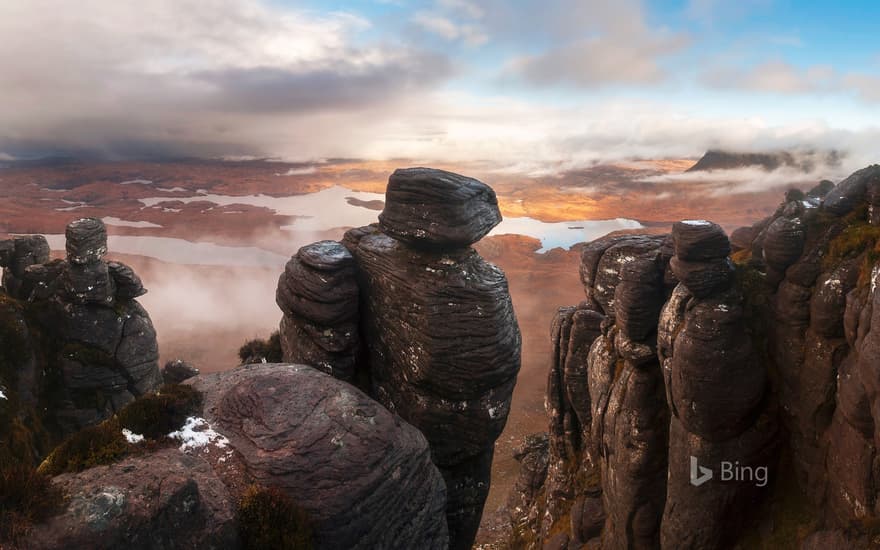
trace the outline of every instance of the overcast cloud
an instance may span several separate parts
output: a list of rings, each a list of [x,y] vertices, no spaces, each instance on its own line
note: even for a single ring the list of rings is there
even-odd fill
[[[843,91],[851,121],[864,105],[880,101],[880,76],[872,72],[817,63],[796,63],[779,55],[748,63],[703,56],[698,66],[687,66],[706,38],[691,26],[660,21],[640,1],[523,0],[419,0],[412,7],[384,3],[387,13],[326,11],[254,0],[155,0],[148,2],[97,0],[4,0],[0,5],[0,160],[51,152],[91,153],[112,157],[163,156],[267,156],[299,161],[333,157],[432,159],[450,161],[487,160],[533,173],[575,168],[601,160],[661,156],[694,157],[711,146],[751,150],[770,148],[847,148],[849,159],[870,158],[878,136],[877,122],[839,123],[835,112],[785,110],[771,103],[734,105],[705,101],[714,90],[742,92],[744,99],[773,93],[801,98]],[[710,25],[725,3],[692,1],[678,18]],[[687,88],[688,77],[704,96],[671,98],[670,94]]]

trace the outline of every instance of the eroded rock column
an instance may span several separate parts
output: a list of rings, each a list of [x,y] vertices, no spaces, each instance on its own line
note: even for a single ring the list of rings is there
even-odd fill
[[[368,351],[374,397],[424,433],[430,443],[433,460],[442,472],[447,486],[447,517],[452,548],[470,548],[476,533],[489,487],[494,442],[504,428],[520,363],[521,339],[503,271],[482,259],[469,245],[486,235],[501,219],[493,190],[477,180],[438,170],[419,168],[396,171],[390,178],[379,229],[366,228],[349,232],[345,240],[356,260],[361,296],[361,326]]]
[[[54,314],[61,318],[49,321],[59,331],[57,359],[67,397],[56,413],[62,426],[69,432],[98,422],[137,397],[158,388],[161,383],[156,334],[149,316],[135,298],[146,292],[140,280],[131,268],[119,262],[106,262],[103,258],[107,251],[107,233],[102,221],[92,218],[85,218],[69,223],[66,232],[67,259],[56,283],[49,283],[58,287],[58,293],[51,298],[57,306]]]
[[[590,456],[600,467],[604,506],[607,517],[602,535],[602,548],[656,548],[659,541],[660,522],[666,491],[668,412],[664,396],[663,381],[656,352],[656,326],[666,291],[666,276],[668,257],[663,237],[615,237],[605,242],[595,242],[585,250],[582,273],[589,286],[588,292],[610,318],[602,327],[602,335],[593,342],[589,355],[589,392],[592,410]]]
[[[722,229],[715,224],[703,221],[687,221],[673,224],[674,256],[670,264],[680,282],[664,307],[659,323],[658,352],[662,365],[671,417],[669,439],[669,475],[661,538],[662,548],[719,548],[734,542],[751,504],[756,502],[768,480],[776,431],[772,415],[765,407],[766,371],[755,353],[745,322],[741,296],[733,287],[733,267],[727,256],[730,246]],[[735,468],[748,468],[750,478],[725,479],[725,472]]]
[[[310,365],[345,381],[353,382],[359,344],[358,313],[358,291],[353,256],[343,245],[334,241],[322,241],[302,247],[288,263],[278,282],[276,300],[284,315],[280,325],[281,343],[285,361]]]

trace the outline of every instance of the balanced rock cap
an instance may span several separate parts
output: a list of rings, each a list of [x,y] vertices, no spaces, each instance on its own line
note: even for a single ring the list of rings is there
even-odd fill
[[[730,241],[721,226],[706,220],[685,220],[674,223],[672,229],[672,235],[674,246],[674,255],[683,260],[692,261],[707,260],[726,257],[731,251]]]
[[[325,240],[306,245],[299,249],[297,256],[303,263],[312,268],[321,271],[335,271],[352,266],[354,263],[354,259],[348,249],[339,242],[330,240]]]
[[[107,251],[107,234],[105,225],[101,220],[94,218],[84,218],[71,222],[66,229],[66,249],[68,261],[75,264],[87,264],[101,260]]]
[[[445,249],[466,247],[478,241],[502,220],[495,193],[489,186],[475,179],[442,170],[427,168],[397,169],[390,177],[386,192],[385,208],[379,216],[380,225],[383,231],[395,239],[419,248],[434,249]]]

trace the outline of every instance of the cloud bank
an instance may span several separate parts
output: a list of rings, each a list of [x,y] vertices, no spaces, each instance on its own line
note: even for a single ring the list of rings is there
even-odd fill
[[[770,150],[803,147],[846,150],[853,162],[870,159],[879,132],[877,124],[838,125],[815,110],[790,113],[771,102],[754,107],[749,94],[819,95],[840,87],[860,101],[880,101],[880,76],[820,65],[798,65],[779,57],[749,64],[702,62],[690,70],[697,84],[733,99],[717,107],[674,91],[682,86],[684,57],[701,45],[690,27],[671,28],[657,22],[641,1],[525,0],[424,0],[409,8],[387,3],[392,15],[316,11],[257,0],[158,0],[147,2],[8,0],[0,3],[0,74],[0,161],[56,153],[95,154],[107,157],[271,157],[300,162],[332,157],[495,162],[499,169],[541,174],[582,167],[601,160],[699,156],[705,149]],[[713,23],[727,4],[692,0],[681,17]],[[764,6],[759,0],[744,5]]]

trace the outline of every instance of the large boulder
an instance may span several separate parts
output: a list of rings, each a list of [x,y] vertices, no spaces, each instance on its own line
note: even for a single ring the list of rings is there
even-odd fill
[[[661,251],[660,263],[665,264],[669,256],[661,252],[666,240],[665,236],[632,235],[630,236],[607,236],[588,244],[583,251],[580,271],[588,301],[595,304],[596,309],[609,316],[615,315],[615,293],[625,266],[646,252]]]
[[[783,217],[777,217],[767,228],[762,241],[764,259],[768,266],[780,272],[784,272],[786,268],[792,264],[800,257],[804,247],[805,237],[803,222],[798,218],[791,219]]]
[[[488,186],[477,180],[442,170],[426,168],[397,169],[390,177],[386,191],[385,208],[379,216],[379,222],[383,231],[394,238],[419,248],[438,249],[466,247],[478,241],[502,220],[495,192]]]
[[[231,371],[200,376],[187,382],[204,394],[204,416],[210,425],[229,440],[229,445],[240,456],[251,479],[259,485],[281,489],[308,513],[314,531],[316,548],[386,549],[403,547],[445,550],[449,545],[445,515],[446,491],[442,477],[432,462],[429,444],[420,432],[352,386],[306,366],[281,364],[247,365]]]
[[[692,261],[707,260],[726,257],[731,251],[730,241],[724,231],[718,224],[705,220],[685,220],[672,224],[672,234],[675,256],[681,260]]]

